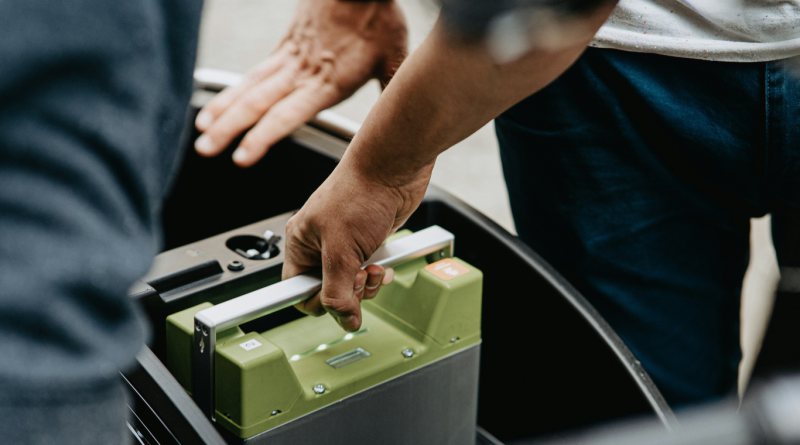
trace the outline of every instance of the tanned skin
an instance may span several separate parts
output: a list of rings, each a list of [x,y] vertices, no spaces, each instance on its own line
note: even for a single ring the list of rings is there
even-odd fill
[[[571,19],[569,42],[556,48],[536,48],[516,61],[498,65],[483,45],[455,39],[440,20],[422,45],[401,65],[361,127],[338,166],[287,225],[286,251],[283,272],[284,279],[321,267],[324,281],[320,293],[295,306],[305,313],[319,315],[330,313],[347,332],[361,328],[361,300],[375,297],[381,285],[390,283],[392,273],[378,266],[360,267],[389,235],[401,227],[422,201],[437,155],[473,133],[518,102],[548,85],[577,60],[616,6],[614,1]],[[203,155],[215,156],[240,133],[257,122],[233,156],[239,166],[253,165],[276,142],[321,110],[347,97],[371,77],[379,77],[385,85],[405,53],[405,24],[394,2],[343,2],[339,0],[304,0],[290,34],[275,54],[249,74],[242,85],[224,91],[199,114],[196,125],[209,138],[197,140],[196,149]]]
[[[379,270],[362,271],[360,267],[392,232],[398,229],[419,206],[429,182],[436,158],[442,152],[472,134],[504,111],[552,82],[578,59],[596,32],[612,12],[615,4],[607,4],[583,17],[582,35],[575,39],[575,44],[555,50],[535,50],[516,61],[502,65],[495,63],[482,45],[462,43],[451,36],[440,21],[424,42],[402,65],[370,113],[336,169],[288,223],[283,279],[289,278],[314,268],[323,268],[323,285],[320,293],[297,306],[303,312],[314,314],[330,313],[346,331],[357,331],[361,324],[360,300],[374,295],[377,290],[366,296],[364,282],[377,283],[371,276]]]

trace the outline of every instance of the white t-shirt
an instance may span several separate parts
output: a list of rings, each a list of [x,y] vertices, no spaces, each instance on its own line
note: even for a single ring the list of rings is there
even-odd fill
[[[800,0],[621,0],[609,19],[596,35],[590,46],[689,58],[734,62],[755,62],[777,60],[800,55]]]

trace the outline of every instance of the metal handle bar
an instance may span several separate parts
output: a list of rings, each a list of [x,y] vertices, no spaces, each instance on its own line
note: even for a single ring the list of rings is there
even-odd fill
[[[204,413],[214,420],[214,360],[217,332],[255,319],[302,301],[312,296],[321,289],[322,281],[320,277],[309,274],[303,274],[244,295],[199,312],[195,316],[194,349],[193,353],[194,379],[194,395],[195,401]],[[387,267],[437,252],[439,258],[452,257],[454,238],[453,234],[437,226],[432,226],[408,236],[381,246],[362,267],[374,264]]]

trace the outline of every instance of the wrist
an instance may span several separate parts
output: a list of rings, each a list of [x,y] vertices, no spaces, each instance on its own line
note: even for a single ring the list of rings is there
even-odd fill
[[[406,151],[395,142],[382,143],[378,140],[366,137],[362,138],[363,143],[356,137],[342,159],[337,170],[341,167],[342,173],[353,176],[370,183],[392,188],[402,188],[408,185],[422,180],[426,181],[430,178],[435,161],[435,157],[431,158],[427,157],[418,159],[416,158],[423,153]]]
[[[434,162],[414,171],[408,170],[398,174],[398,170],[391,171],[385,168],[377,167],[370,163],[360,162],[351,155],[350,159],[343,159],[329,179],[335,193],[348,196],[347,203],[357,201],[362,197],[371,203],[369,213],[391,214],[395,223],[391,224],[392,231],[400,227],[419,205],[424,196],[430,180]],[[384,238],[389,233],[383,233]],[[367,217],[374,218],[375,214]]]

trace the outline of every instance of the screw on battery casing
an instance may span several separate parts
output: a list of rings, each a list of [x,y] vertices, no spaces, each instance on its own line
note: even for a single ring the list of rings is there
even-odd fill
[[[323,385],[317,385],[313,387],[313,391],[317,394],[321,394],[325,393],[326,389]]]
[[[272,410],[271,416],[274,416],[281,413],[281,411],[279,410],[274,410],[273,412]]]
[[[454,343],[459,340],[459,337],[454,337],[449,340],[451,341],[449,342]]]
[[[414,356],[414,351],[410,349],[406,349],[401,352],[401,354],[406,358],[410,358]]]
[[[244,265],[241,261],[235,260],[230,262],[227,266],[227,268],[231,271],[240,271],[244,269]]]

